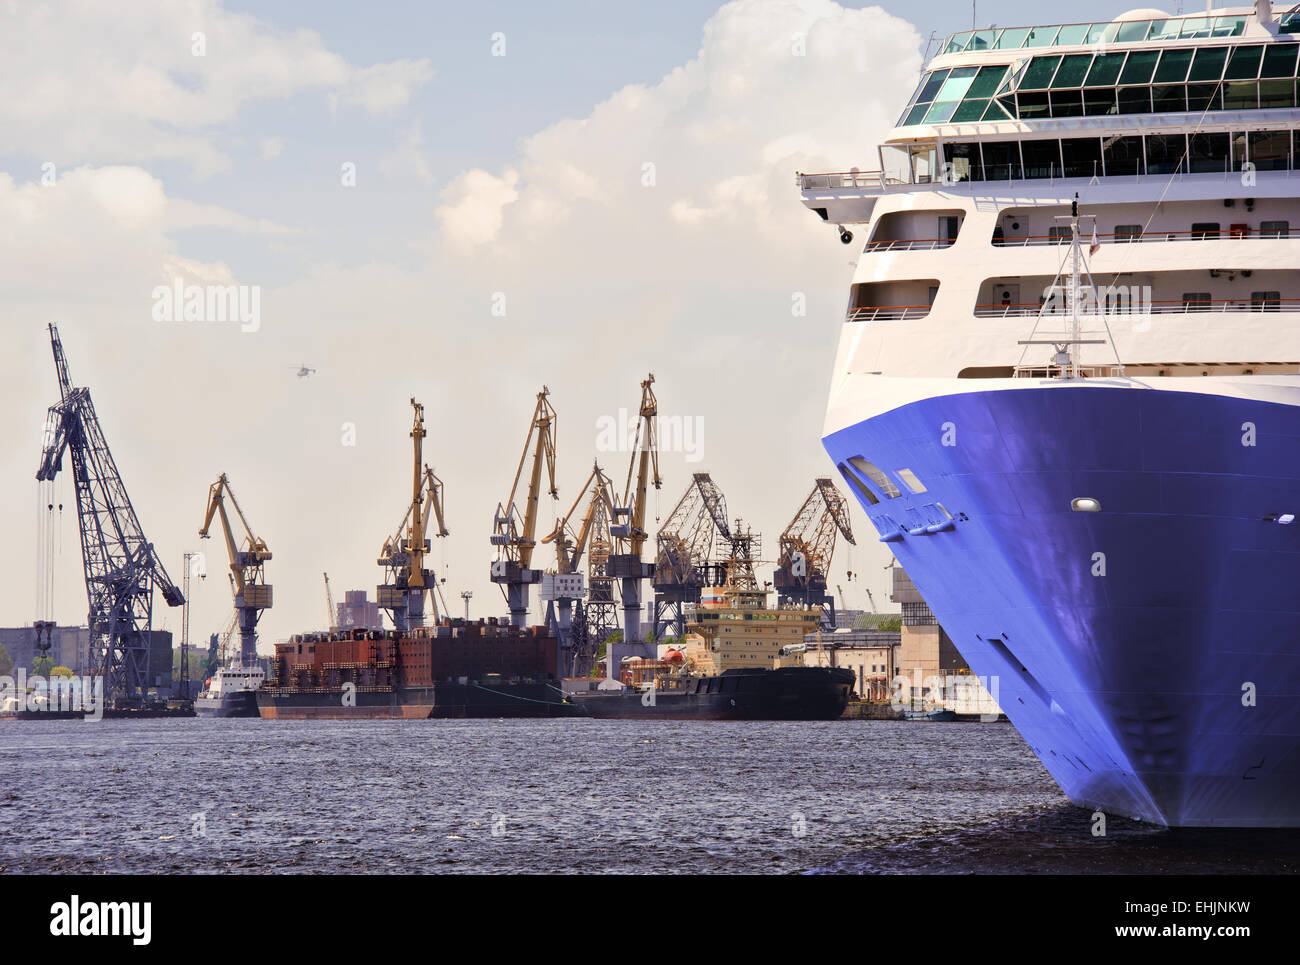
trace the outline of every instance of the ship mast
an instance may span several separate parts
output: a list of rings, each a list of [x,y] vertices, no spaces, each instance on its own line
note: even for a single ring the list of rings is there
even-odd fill
[[[1080,216],[1077,192],[1069,215],[1057,216],[1055,220],[1068,222],[1070,228],[1069,279],[1066,294],[1069,305],[1069,327],[1065,332],[1044,332],[1042,337],[1036,338],[1045,318],[1058,312],[1057,293],[1061,291],[1065,266],[1065,259],[1048,289],[1029,338],[1017,342],[1024,348],[1012,374],[1017,377],[1031,377],[1042,372],[1043,366],[1026,364],[1025,357],[1031,345],[1050,345],[1055,349],[1046,368],[1050,378],[1054,366],[1057,371],[1056,377],[1075,380],[1082,377],[1080,346],[1110,344],[1114,356],[1114,374],[1122,376],[1124,371],[1106,316],[1105,310],[1082,248],[1080,225],[1082,217],[1093,217],[1095,233],[1095,216]],[[1083,298],[1085,276],[1088,290],[1093,293],[1094,314],[1101,320],[1104,331],[1083,331],[1079,305]],[[1086,338],[1082,336],[1103,334],[1106,338]]]

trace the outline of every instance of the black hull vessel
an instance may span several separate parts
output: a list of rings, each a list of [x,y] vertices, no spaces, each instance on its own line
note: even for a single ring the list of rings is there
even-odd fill
[[[772,670],[754,669],[730,669],[717,676],[689,677],[648,690],[628,689],[624,692],[596,691],[573,694],[574,703],[589,717],[607,719],[731,720],[832,720],[840,717],[845,709],[856,677],[851,671],[840,668],[808,667],[787,667]]]

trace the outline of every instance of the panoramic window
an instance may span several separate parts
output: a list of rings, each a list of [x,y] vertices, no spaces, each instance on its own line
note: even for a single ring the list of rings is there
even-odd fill
[[[901,491],[883,471],[860,456],[850,457],[849,462],[853,467],[861,472],[888,498],[896,498],[901,496]]]

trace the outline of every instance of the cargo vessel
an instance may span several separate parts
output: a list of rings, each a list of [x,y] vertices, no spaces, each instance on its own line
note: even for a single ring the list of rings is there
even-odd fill
[[[271,676],[255,694],[260,717],[271,719],[394,719],[574,716],[577,712],[557,685],[557,638],[543,627],[515,628],[490,619],[476,623],[445,620],[436,626],[399,631],[358,630],[298,635],[277,646]]]
[[[687,607],[684,637],[676,646],[666,647],[662,659],[629,658],[618,670],[619,678],[593,682],[571,694],[575,703],[591,717],[726,720],[831,720],[843,715],[856,681],[854,672],[841,668],[780,665],[784,646],[802,644],[805,634],[818,629],[822,607],[793,604],[767,606],[772,591],[757,586],[750,560],[733,558],[725,563],[726,584],[702,589],[700,604]]]
[[[1178,16],[1143,9],[1107,21],[967,30],[944,39],[870,169],[797,176],[805,204],[857,255],[822,434],[825,448],[855,497],[976,674],[1000,680],[1000,706],[1074,804],[1169,826],[1294,827],[1300,823],[1300,510],[1300,243],[1298,61],[1300,14],[1261,3]]]

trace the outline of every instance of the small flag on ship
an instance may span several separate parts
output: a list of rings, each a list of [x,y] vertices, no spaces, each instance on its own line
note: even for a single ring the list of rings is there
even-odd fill
[[[1100,243],[1097,235],[1095,222],[1094,223],[1091,242],[1089,251],[1089,255],[1092,256],[1096,254],[1100,247]]]

